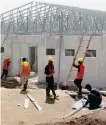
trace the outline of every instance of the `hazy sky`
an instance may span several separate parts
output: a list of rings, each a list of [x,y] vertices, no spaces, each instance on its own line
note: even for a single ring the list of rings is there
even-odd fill
[[[106,0],[36,0],[39,2],[43,2],[52,3],[66,5],[78,7],[92,9],[97,10],[101,10],[106,11]],[[28,3],[34,0],[1,0],[0,3],[0,13],[2,13],[15,8]]]

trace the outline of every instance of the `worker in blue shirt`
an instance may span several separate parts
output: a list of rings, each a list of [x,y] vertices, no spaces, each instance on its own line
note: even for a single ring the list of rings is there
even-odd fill
[[[90,109],[94,109],[99,108],[102,101],[102,95],[100,91],[96,89],[92,89],[91,85],[87,84],[85,87],[85,89],[86,89],[91,92],[88,94],[88,98],[84,105],[85,108],[89,103]]]

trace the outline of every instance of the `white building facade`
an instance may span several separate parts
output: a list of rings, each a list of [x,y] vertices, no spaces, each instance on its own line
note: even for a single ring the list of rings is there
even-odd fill
[[[4,51],[1,55],[1,59],[3,60],[5,56],[10,56],[11,58],[11,63],[9,71],[9,75],[10,75],[14,76],[19,75],[20,67],[19,61],[21,57],[26,57],[31,63],[31,59],[30,48],[32,47],[36,47],[34,56],[37,56],[37,60],[36,57],[31,57],[35,59],[34,64],[37,66],[38,70],[38,78],[40,82],[45,82],[45,80],[44,69],[48,62],[48,58],[49,56],[53,56],[54,60],[55,72],[54,76],[55,80],[55,82],[59,82],[64,83],[69,73],[70,67],[72,64],[73,58],[78,48],[78,47],[81,37],[80,35],[70,35],[72,36],[64,35],[61,42],[60,40],[60,36],[56,35],[43,34],[43,35],[17,35],[13,35],[9,36],[7,41],[5,42],[4,47]],[[85,58],[85,62],[84,63],[86,67],[85,74],[83,82],[83,85],[88,84],[86,83],[90,84],[95,87],[100,88],[106,88],[106,72],[105,74],[106,68],[106,60],[105,56],[106,52],[106,35],[102,35],[104,36],[93,36],[89,47],[89,50],[92,54],[88,57]],[[60,55],[60,41],[61,43],[61,58]],[[37,48],[37,52],[36,50]],[[59,60],[60,58],[60,62]]]

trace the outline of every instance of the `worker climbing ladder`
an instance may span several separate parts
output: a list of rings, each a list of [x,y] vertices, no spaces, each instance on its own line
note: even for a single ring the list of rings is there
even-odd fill
[[[86,55],[89,48],[90,43],[92,38],[92,35],[87,35],[83,34],[82,36],[79,44],[78,47],[76,54],[74,58],[75,58],[75,63],[77,63],[77,59],[79,58],[83,58],[85,60]],[[77,73],[77,69],[73,67],[73,63],[72,62],[71,66],[68,77],[67,76],[66,84],[72,87],[72,86],[76,86],[73,84],[72,84],[75,78]]]

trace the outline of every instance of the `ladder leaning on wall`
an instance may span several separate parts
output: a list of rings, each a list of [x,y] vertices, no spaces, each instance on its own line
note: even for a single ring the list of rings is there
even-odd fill
[[[83,34],[81,37],[81,39],[79,43],[77,51],[74,58],[75,58],[75,63],[77,63],[77,59],[79,58],[83,58],[85,60],[86,55],[89,48],[90,43],[93,35],[87,35]],[[74,67],[72,62],[69,72],[69,74],[66,80],[65,85],[68,85],[72,87],[72,86],[76,86],[73,84],[73,82],[76,76],[78,70],[75,68]]]

